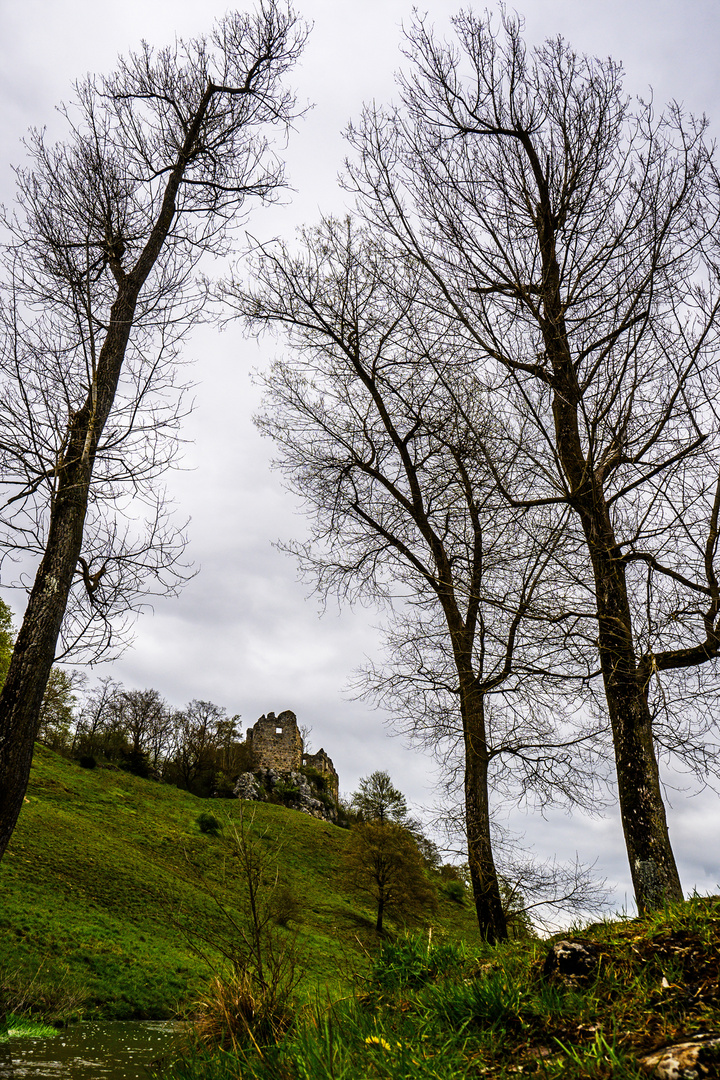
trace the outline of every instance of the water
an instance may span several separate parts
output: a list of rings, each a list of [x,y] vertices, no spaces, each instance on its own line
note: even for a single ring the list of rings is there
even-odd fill
[[[10,1041],[14,1080],[57,1080],[149,1080],[147,1065],[169,1053],[176,1042],[183,1025],[172,1022],[126,1021],[100,1021],[79,1023],[50,1038],[13,1037]]]

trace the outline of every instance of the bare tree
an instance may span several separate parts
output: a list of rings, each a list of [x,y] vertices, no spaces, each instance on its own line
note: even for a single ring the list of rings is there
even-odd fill
[[[115,699],[122,692],[122,684],[109,675],[98,680],[98,684],[85,694],[75,726],[71,748],[73,753],[82,753],[92,757],[106,742],[105,737],[112,727],[115,711],[113,707]]]
[[[174,717],[166,702],[157,689],[131,690],[117,689],[108,702],[108,727],[117,735],[121,735],[126,745],[126,760],[130,770],[146,775],[149,769],[157,770],[163,757],[171,746],[174,729]]]
[[[183,332],[199,318],[205,293],[193,274],[202,255],[226,251],[228,226],[237,220],[249,198],[269,199],[283,182],[283,171],[264,134],[272,124],[287,129],[294,115],[294,98],[283,86],[283,77],[303,46],[306,30],[289,7],[263,0],[254,15],[228,14],[210,35],[156,53],[147,46],[120,63],[115,74],[77,83],[74,104],[64,110],[70,133],[66,142],[49,146],[39,130],[28,141],[33,167],[18,172],[18,210],[7,222],[12,238],[6,253],[8,322],[3,346],[0,465],[4,494],[5,551],[37,552],[40,560],[0,701],[0,856],[12,832],[26,787],[41,701],[65,616],[79,610],[79,630],[98,619],[104,626],[148,580],[172,585],[178,538],[152,508],[147,536],[125,535],[131,494],[153,501],[152,482],[169,461],[163,434],[175,431],[181,414],[173,400],[174,362]],[[72,594],[80,607],[67,606]]]
[[[203,700],[194,700],[173,717],[174,741],[172,760],[180,782],[188,791],[194,791],[203,772],[211,771],[220,760],[229,736],[228,725],[234,730],[233,722],[228,720],[225,708]]]
[[[561,712],[553,663],[554,646],[546,618],[557,607],[557,583],[547,584],[543,573],[555,547],[556,530],[543,527],[543,510],[533,512],[535,530],[527,529],[526,514],[507,505],[484,461],[477,431],[489,440],[492,423],[472,378],[455,379],[447,364],[461,345],[450,321],[427,314],[412,296],[419,284],[414,261],[390,258],[362,230],[331,220],[307,235],[297,257],[281,247],[264,249],[252,268],[257,287],[247,294],[233,289],[235,303],[254,325],[283,325],[295,350],[267,376],[268,406],[259,423],[281,448],[279,465],[313,517],[312,540],[295,551],[322,591],[392,601],[411,610],[438,636],[444,666],[441,674],[462,744],[469,861],[480,928],[491,941],[505,936],[504,915],[492,850],[489,797],[491,765],[504,751],[501,716],[508,710],[513,719],[512,748],[522,746],[545,784],[567,766],[557,758],[558,736],[545,745],[550,718]],[[496,745],[489,742],[487,719],[491,701],[498,717]],[[571,798],[585,798],[584,786],[565,784]],[[428,662],[422,634],[418,637],[420,670]],[[581,763],[583,738],[573,732],[576,762]],[[533,634],[534,618],[542,611],[542,640]],[[544,714],[548,721],[538,739],[537,725]],[[518,695],[534,704],[522,710]]]
[[[660,116],[651,102],[625,100],[618,64],[579,57],[559,38],[527,54],[518,20],[504,13],[500,30],[468,13],[455,18],[458,44],[439,42],[423,19],[415,22],[405,41],[410,70],[402,80],[402,107],[389,113],[369,108],[349,139],[357,151],[347,178],[373,228],[425,274],[424,303],[456,321],[457,333],[477,350],[471,358],[488,404],[503,423],[505,440],[477,444],[511,508],[555,511],[576,551],[575,580],[586,583],[592,611],[577,624],[600,664],[588,690],[600,679],[613,736],[621,815],[638,906],[642,911],[683,896],[668,833],[654,742],[653,720],[681,707],[702,678],[716,686],[720,604],[716,559],[719,533],[717,316],[720,296],[717,253],[718,185],[703,135],[704,123],[685,118],[675,104]]]

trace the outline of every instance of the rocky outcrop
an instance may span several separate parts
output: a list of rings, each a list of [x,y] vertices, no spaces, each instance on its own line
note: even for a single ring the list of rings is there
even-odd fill
[[[273,768],[260,768],[252,772],[245,772],[238,777],[233,793],[239,798],[254,801],[271,801],[279,803],[319,819],[336,822],[337,818],[337,807],[334,800],[319,790],[312,778],[297,770],[280,770]]]

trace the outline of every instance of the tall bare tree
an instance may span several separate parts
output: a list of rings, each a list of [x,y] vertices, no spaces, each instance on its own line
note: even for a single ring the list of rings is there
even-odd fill
[[[714,686],[720,649],[717,178],[701,122],[683,116],[676,104],[660,115],[652,104],[623,97],[620,66],[579,56],[560,38],[528,53],[521,37],[520,21],[504,13],[499,28],[467,12],[454,19],[457,42],[441,42],[422,18],[415,21],[406,38],[407,74],[401,80],[402,103],[395,111],[368,110],[350,135],[356,154],[349,165],[348,184],[358,194],[361,210],[399,257],[411,258],[425,275],[424,303],[455,320],[458,334],[478,350],[471,358],[495,415],[502,418],[506,439],[477,445],[510,506],[520,511],[554,507],[577,547],[576,580],[587,582],[593,616],[578,623],[593,643],[614,742],[619,802],[635,892],[640,910],[683,896],[667,827],[654,740],[668,722],[664,719],[701,680]],[[672,716],[669,727],[682,727],[689,714]]]
[[[32,133],[28,146],[33,165],[18,172],[18,208],[8,223],[6,303],[11,315],[3,342],[0,466],[6,551],[38,552],[40,560],[0,700],[0,856],[4,852],[20,809],[28,777],[40,706],[71,595],[79,602],[81,627],[97,619],[107,628],[109,617],[123,610],[134,590],[172,570],[178,540],[153,510],[147,537],[125,535],[131,494],[147,500],[153,480],[168,462],[163,434],[174,431],[181,416],[173,400],[174,361],[183,332],[199,318],[205,291],[193,274],[202,255],[226,251],[228,226],[237,221],[248,199],[268,200],[283,182],[283,169],[267,139],[272,125],[285,131],[295,115],[294,99],[282,81],[302,47],[307,30],[289,7],[263,0],[254,14],[228,14],[211,34],[155,53],[149,46],[121,61],[115,74],[77,83],[74,103],[63,110],[70,131],[66,142],[49,146],[42,131]]]
[[[556,530],[542,527],[542,511],[534,512],[536,531],[527,530],[526,515],[503,500],[480,451],[477,431],[489,440],[492,423],[471,374],[456,380],[447,362],[462,347],[449,320],[429,317],[412,296],[418,281],[414,261],[390,258],[353,224],[329,221],[307,234],[297,256],[281,246],[265,248],[253,265],[254,289],[246,293],[231,289],[236,304],[255,326],[283,326],[293,347],[287,359],[276,362],[266,380],[269,398],[259,426],[276,440],[280,450],[279,464],[313,519],[311,542],[295,551],[322,591],[394,601],[417,612],[424,632],[415,638],[424,664],[423,634],[431,621],[448,660],[442,672],[462,744],[469,861],[479,925],[489,940],[504,938],[506,931],[491,836],[490,792],[493,762],[508,751],[533,763],[529,773],[553,786],[571,763],[557,755],[559,741],[550,718],[559,711],[550,629],[544,619],[542,641],[533,636],[533,619],[556,610],[557,582],[547,583],[543,572],[554,549]],[[566,791],[581,800],[586,794],[580,783]],[[491,710],[498,716],[491,735],[487,724]],[[583,739],[571,736],[579,751]]]

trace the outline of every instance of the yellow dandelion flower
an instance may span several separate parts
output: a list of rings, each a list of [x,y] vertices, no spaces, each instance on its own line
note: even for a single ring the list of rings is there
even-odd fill
[[[390,1045],[384,1038],[377,1036],[369,1036],[364,1039],[366,1044],[373,1046],[377,1046],[387,1051],[391,1049]]]

